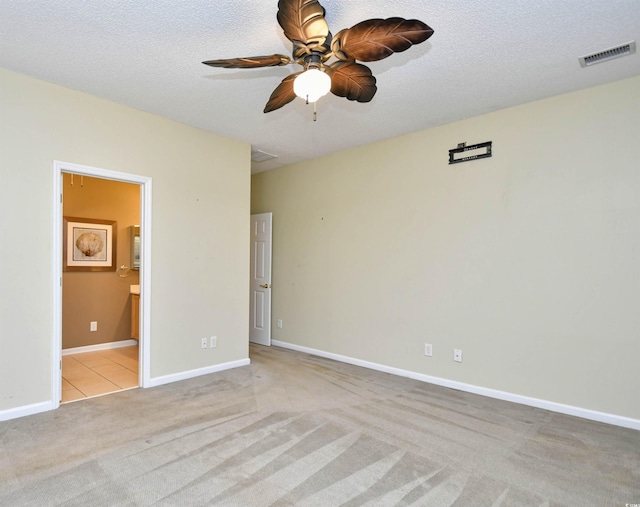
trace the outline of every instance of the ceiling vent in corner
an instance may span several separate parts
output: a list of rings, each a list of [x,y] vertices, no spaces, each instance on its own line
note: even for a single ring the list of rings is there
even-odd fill
[[[611,48],[579,58],[580,66],[585,67],[623,56],[629,55],[635,53],[636,49],[635,41],[634,41],[615,47]]]
[[[254,162],[263,162],[277,157],[278,156],[274,155],[258,150],[252,150],[251,155],[251,160]]]

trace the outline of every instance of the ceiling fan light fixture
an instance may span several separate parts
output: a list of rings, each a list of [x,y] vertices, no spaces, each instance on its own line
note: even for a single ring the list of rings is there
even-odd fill
[[[328,93],[331,88],[331,78],[323,71],[316,68],[310,68],[296,77],[293,84],[294,92],[297,96],[305,100],[309,103],[313,103]]]
[[[422,21],[397,17],[368,19],[332,35],[325,17],[326,12],[318,0],[278,0],[277,20],[286,38],[293,44],[292,57],[280,54],[239,58],[207,60],[202,63],[213,67],[232,68],[254,68],[278,66],[294,63],[303,66],[303,71],[287,75],[271,94],[263,111],[267,113],[278,109],[300,97],[308,103],[314,103],[314,121],[316,118],[316,101],[330,92],[336,96],[363,103],[372,101],[377,90],[375,77],[367,66],[357,62],[371,62],[381,60],[393,54],[405,51],[413,45],[422,43],[433,34],[433,30]]]

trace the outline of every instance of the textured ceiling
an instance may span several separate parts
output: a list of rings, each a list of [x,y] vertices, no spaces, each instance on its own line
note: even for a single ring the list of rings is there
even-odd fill
[[[378,81],[378,92],[371,103],[357,104],[331,95],[318,101],[318,122],[313,122],[312,107],[298,99],[281,109],[267,114],[261,112],[272,91],[286,75],[298,70],[298,66],[244,70],[210,68],[201,64],[203,60],[290,52],[291,46],[276,21],[277,0],[188,0],[0,0],[0,66],[250,143],[252,147],[279,156],[274,160],[253,164],[253,173],[519,104],[640,74],[640,53],[581,69],[578,57],[635,40],[640,44],[640,0],[321,0],[333,34],[367,18],[396,16],[421,19],[436,31],[427,42],[369,65]]]

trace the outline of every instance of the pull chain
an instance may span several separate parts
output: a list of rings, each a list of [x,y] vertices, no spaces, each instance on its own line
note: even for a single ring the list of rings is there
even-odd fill
[[[317,101],[315,102],[313,102],[313,106],[314,110],[313,115],[313,120],[314,122],[317,121]],[[309,97],[307,94],[306,99],[306,105],[309,105]]]

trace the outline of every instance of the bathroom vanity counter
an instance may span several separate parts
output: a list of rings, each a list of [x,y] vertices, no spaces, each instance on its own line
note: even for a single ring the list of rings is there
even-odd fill
[[[139,341],[139,315],[140,293],[140,285],[130,285],[131,300],[131,338]]]
[[[139,341],[139,304],[140,298],[139,294],[132,294],[131,315],[131,338]]]

